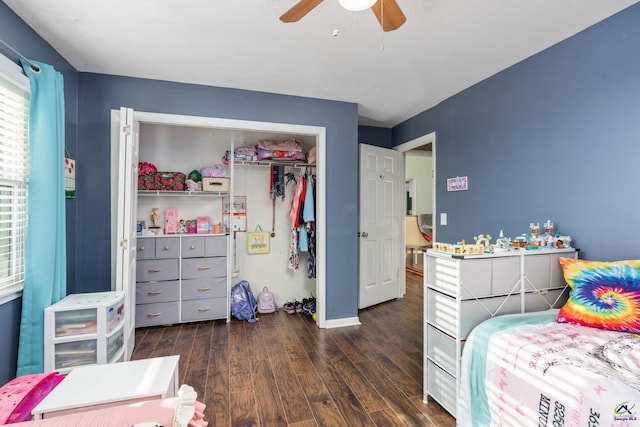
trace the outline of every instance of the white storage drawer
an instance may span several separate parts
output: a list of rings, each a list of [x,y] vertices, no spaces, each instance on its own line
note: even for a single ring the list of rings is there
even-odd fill
[[[427,321],[435,325],[446,333],[455,338],[462,339],[466,339],[471,330],[479,323],[492,317],[492,314],[496,315],[501,314],[510,314],[520,312],[521,304],[520,295],[503,296],[476,300],[465,300],[460,302],[460,313],[465,313],[460,320],[459,333],[457,327],[459,313],[455,298],[435,291],[431,289],[427,289]]]
[[[182,279],[192,279],[208,277],[223,277],[227,275],[226,257],[214,257],[210,258],[190,258],[182,260]]]
[[[539,290],[549,288],[563,288],[566,284],[563,272],[559,262],[560,257],[577,259],[578,252],[569,252],[571,253],[550,254],[546,255],[542,254],[538,255],[534,254],[524,258],[525,265],[525,269],[527,273],[527,279],[525,282],[525,288],[527,291],[536,289]]]
[[[177,301],[180,296],[180,283],[177,279],[173,281],[152,282],[138,283],[136,285],[136,304],[142,304],[166,302]]]
[[[167,280],[175,280],[179,279],[179,265],[177,259],[168,259],[164,260],[143,260],[137,262],[136,275],[136,281],[139,282],[162,281]]]
[[[216,277],[214,278],[192,279],[187,279],[182,281],[182,287],[181,296],[182,300],[188,300],[208,298],[216,298],[225,297],[227,292],[227,277]]]
[[[54,357],[55,361],[54,370],[64,370],[80,366],[97,364],[98,358],[97,339],[85,340],[54,344]]]
[[[547,291],[540,293],[532,292],[525,294],[525,308],[526,312],[548,310],[552,306],[555,308],[561,308],[569,297],[569,287],[565,289],[558,289]]]
[[[174,302],[136,305],[136,315],[135,326],[138,327],[177,323],[179,320],[179,302]]]
[[[458,359],[456,356],[456,340],[450,336],[444,333],[431,325],[427,325],[427,353],[431,359],[450,374],[455,377],[457,369]],[[461,352],[463,343],[461,342]]]
[[[206,320],[214,318],[222,318],[226,317],[228,309],[227,304],[227,298],[209,298],[211,299],[195,300],[187,300],[181,302],[182,314],[182,321],[191,321]]]
[[[443,370],[432,362],[428,360],[427,365],[427,381],[428,393],[446,410],[455,417],[456,415],[456,379]]]

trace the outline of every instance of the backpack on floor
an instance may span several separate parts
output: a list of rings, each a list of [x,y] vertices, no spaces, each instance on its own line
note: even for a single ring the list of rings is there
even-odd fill
[[[258,294],[258,307],[257,309],[258,313],[271,313],[276,311],[276,307],[275,298],[272,292],[269,291],[267,287],[264,287],[262,291]]]
[[[249,283],[243,280],[232,287],[231,292],[231,301],[230,303],[231,313],[237,320],[246,320],[252,323],[257,321],[256,313],[257,301],[251,290]]]

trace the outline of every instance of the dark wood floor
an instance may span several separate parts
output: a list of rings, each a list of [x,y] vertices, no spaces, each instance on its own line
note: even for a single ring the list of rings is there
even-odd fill
[[[359,311],[360,326],[331,329],[319,329],[310,318],[300,314],[288,314],[283,311],[260,316],[259,322],[252,324],[235,320],[193,323],[166,327],[141,328],[136,330],[136,344],[132,359],[180,354],[179,382],[192,385],[206,405],[205,418],[211,426],[297,426],[431,426],[454,427],[456,421],[435,402],[422,403],[423,332],[422,327],[422,278],[418,275],[407,273],[407,297]]]

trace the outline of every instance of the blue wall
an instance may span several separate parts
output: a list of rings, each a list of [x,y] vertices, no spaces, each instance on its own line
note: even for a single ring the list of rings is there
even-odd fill
[[[469,241],[475,234],[488,233],[496,238],[501,227],[508,237],[527,232],[529,223],[553,220],[561,232],[572,236],[581,258],[606,260],[640,258],[639,185],[640,181],[640,3],[474,86],[393,128],[394,146],[431,132],[436,131],[436,171],[437,211],[448,213],[448,225],[437,227],[438,240],[446,242]],[[469,176],[469,191],[446,192],[446,178]]]
[[[392,131],[390,128],[386,128],[367,126],[358,126],[358,142],[366,144],[380,147],[385,148],[392,148]]]
[[[77,110],[78,88],[77,80],[78,74],[74,68],[7,7],[4,3],[0,2],[0,38],[26,57],[52,65],[63,74],[64,82],[66,126],[66,147],[72,159],[75,155],[77,140]],[[15,376],[17,357],[18,336],[22,298],[0,305],[0,361],[0,385],[11,379]],[[75,288],[75,219],[76,200],[68,199],[66,203],[67,217],[67,286],[69,292],[73,292]],[[18,58],[11,52],[0,46],[0,53],[19,64]]]
[[[357,119],[357,104],[204,86],[94,74],[81,74],[79,81],[79,104],[80,118],[77,171],[77,197],[79,202],[77,216],[77,263],[76,278],[79,290],[85,292],[110,289],[110,188],[109,184],[110,126],[110,110],[125,106],[141,111],[321,126],[326,128],[327,147],[326,178],[327,193],[326,210],[326,319],[335,319],[357,316],[357,210],[358,168]]]

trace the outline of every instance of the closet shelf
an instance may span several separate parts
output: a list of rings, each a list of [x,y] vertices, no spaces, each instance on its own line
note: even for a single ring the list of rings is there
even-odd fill
[[[287,166],[297,168],[302,168],[309,167],[316,168],[316,163],[312,164],[301,162],[290,161],[284,160],[272,160],[268,161],[234,161],[234,165],[239,166]]]
[[[224,196],[230,194],[227,192],[220,192],[198,191],[173,191],[151,190],[138,190],[138,196],[163,196],[186,197],[214,197]]]

